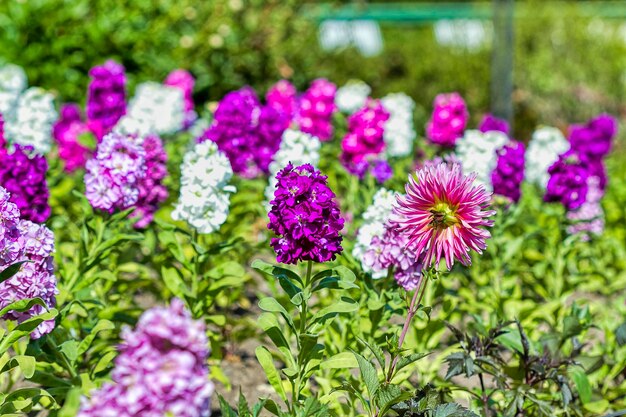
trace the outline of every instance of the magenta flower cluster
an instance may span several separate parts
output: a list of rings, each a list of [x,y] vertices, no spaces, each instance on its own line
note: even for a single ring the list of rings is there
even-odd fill
[[[607,114],[601,114],[583,125],[572,125],[570,128],[569,141],[572,149],[584,155],[590,160],[595,160],[603,158],[608,155],[611,149],[613,140],[617,131],[617,122],[615,118]]]
[[[50,215],[51,210],[48,202],[49,192],[46,177],[48,164],[44,156],[33,154],[32,148],[15,145],[13,151],[0,154],[0,186],[4,187],[11,195],[11,201],[16,204],[21,213],[21,218],[38,223],[44,223]]]
[[[183,69],[176,69],[168,74],[164,82],[164,85],[171,86],[179,89],[183,92],[185,117],[184,126],[187,128],[193,124],[197,117],[193,100],[193,91],[195,83],[195,79],[191,73]]]
[[[269,214],[269,221],[268,228],[278,236],[271,239],[271,244],[277,255],[277,262],[291,264],[308,260],[319,262],[325,262],[333,259],[343,250],[341,245],[342,237],[340,232],[345,224],[335,199],[335,195],[327,185],[327,178],[309,164],[295,167],[290,163],[276,175],[277,183]]]
[[[167,188],[163,185],[163,181],[167,175],[167,154],[163,147],[162,140],[157,135],[149,135],[144,138],[142,145],[145,153],[145,176],[139,179],[138,184],[139,195],[135,205],[136,209],[132,216],[140,217],[134,227],[142,228],[151,223],[160,204],[167,199],[168,195]]]
[[[126,112],[126,79],[124,67],[112,60],[109,60],[102,65],[93,67],[89,72],[91,79],[88,89],[86,108],[87,121],[90,129],[96,136],[99,140],[113,128],[118,121]]]
[[[549,202],[560,202],[569,210],[573,210],[579,208],[586,200],[588,189],[588,180],[590,176],[589,163],[588,159],[584,155],[572,150],[570,150],[559,156],[559,158],[548,170],[550,177],[547,186],[547,190],[544,196],[544,201]]]
[[[210,413],[210,400],[214,387],[210,380],[206,362],[209,354],[204,323],[193,319],[180,300],[174,299],[169,308],[152,308],[142,315],[134,330],[127,328],[122,333],[122,342],[112,375],[113,383],[106,383],[98,390],[92,392],[90,399],[84,399],[77,417],[101,417],[105,416],[128,417],[162,417],[166,416],[187,417],[208,417]]]
[[[111,132],[105,136],[98,146],[95,157],[87,162],[85,178],[86,196],[94,208],[109,212],[128,208],[136,204],[139,198],[139,184],[146,174],[146,153],[139,140],[133,136]]]
[[[53,135],[58,145],[59,156],[64,162],[64,167],[65,171],[70,173],[84,167],[91,151],[79,141],[79,137],[84,134],[91,133],[86,123],[82,121],[80,106],[74,103],[69,103],[62,105],[59,118],[53,127]]]
[[[267,105],[273,108],[281,114],[285,115],[289,123],[292,120],[296,113],[297,107],[298,106],[297,91],[293,84],[286,80],[280,80],[270,88],[266,94],[266,99]]]
[[[479,126],[479,131],[483,132],[494,131],[499,131],[504,133],[508,136],[510,133],[510,128],[509,124],[506,120],[498,118],[488,113],[483,118]]]
[[[210,128],[205,131],[197,142],[202,142],[209,140],[215,142],[220,150],[226,154],[230,161],[234,172],[238,173],[247,178],[252,178],[267,172],[273,156],[279,147],[282,135],[287,125],[286,117],[270,106],[262,106],[256,94],[252,88],[247,87],[231,92],[221,100],[214,115],[214,120]]]
[[[337,110],[335,103],[336,85],[325,79],[317,79],[312,82],[310,86],[302,96],[299,101],[299,107],[297,121],[301,131],[317,137],[322,141],[327,141],[331,139],[333,134],[332,116]]]
[[[383,235],[377,235],[372,238],[369,249],[365,252],[364,263],[375,271],[383,271],[389,268],[393,268],[395,278],[398,284],[403,287],[407,292],[417,288],[421,279],[422,264],[422,255],[418,252],[416,243],[411,241],[410,236],[402,231],[394,222],[390,221],[385,226],[385,231]]]
[[[342,141],[342,153],[340,158],[344,166],[352,174],[361,177],[365,174],[370,162],[383,152],[385,148],[384,133],[386,121],[389,119],[390,115],[384,108],[379,100],[373,100],[369,99],[363,107],[351,115],[348,119],[348,131]]]
[[[454,146],[457,140],[462,137],[468,121],[469,115],[466,104],[462,97],[457,93],[450,93],[448,94],[440,94],[436,96],[432,115],[426,126],[426,136],[432,143],[443,146],[450,147]]]
[[[10,201],[10,194],[0,186],[0,272],[16,262],[29,261],[22,264],[18,272],[8,279],[0,283],[0,310],[15,302],[26,299],[41,298],[47,307],[36,305],[24,312],[10,311],[1,318],[22,322],[34,316],[44,313],[46,308],[53,308],[56,304],[56,296],[58,292],[54,272],[52,256],[54,249],[54,237],[52,233],[47,227],[20,218],[20,212],[16,205]],[[54,319],[43,322],[36,327],[31,334],[31,338],[36,339],[54,330]]]
[[[497,155],[497,160],[496,165],[491,174],[491,180],[494,194],[500,195],[508,198],[514,202],[518,202],[521,196],[521,184],[524,178],[525,152],[525,147],[523,143],[516,141],[511,141],[508,144],[496,151]]]

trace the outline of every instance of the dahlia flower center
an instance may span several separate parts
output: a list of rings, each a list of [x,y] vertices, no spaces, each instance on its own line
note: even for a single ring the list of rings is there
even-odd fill
[[[430,225],[438,230],[442,230],[459,223],[456,213],[456,207],[452,206],[446,202],[439,202],[433,206],[430,210],[431,216]]]

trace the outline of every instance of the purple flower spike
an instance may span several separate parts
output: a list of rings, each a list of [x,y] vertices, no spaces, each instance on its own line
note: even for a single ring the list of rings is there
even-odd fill
[[[311,260],[317,262],[325,262],[333,259],[343,250],[341,245],[342,237],[340,233],[344,224],[339,208],[334,199],[335,195],[327,185],[327,178],[313,168],[309,163],[298,167],[289,164],[277,174],[277,185],[271,205],[268,228],[273,231],[278,237],[272,238],[271,244],[277,255],[277,261],[293,265],[299,261]]]
[[[99,140],[114,127],[118,121],[126,112],[126,93],[125,88],[126,82],[126,78],[123,66],[110,59],[102,65],[93,67],[89,73],[91,80],[88,88],[86,110],[88,124],[91,129]]]
[[[0,154],[0,186],[4,187],[11,195],[11,201],[16,204],[21,213],[22,218],[37,223],[44,223],[48,218],[51,211],[48,201],[49,193],[46,177],[48,164],[44,156],[34,155],[31,148],[16,145],[13,153]]]
[[[479,130],[482,132],[495,131],[499,131],[504,133],[508,136],[510,133],[510,128],[509,124],[506,120],[502,119],[496,117],[491,114],[486,114],[483,118],[479,126]]]
[[[586,200],[588,189],[588,180],[590,176],[589,165],[588,160],[582,154],[578,154],[576,151],[570,150],[560,156],[558,160],[550,167],[548,171],[550,178],[547,187],[547,191],[544,197],[544,201],[549,202],[560,202],[565,206],[567,210],[574,210],[581,206]]]

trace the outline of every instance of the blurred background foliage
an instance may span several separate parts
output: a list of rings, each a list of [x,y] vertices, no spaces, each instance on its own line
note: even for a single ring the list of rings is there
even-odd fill
[[[196,98],[198,103],[218,100],[227,92],[248,84],[263,92],[279,78],[290,78],[301,90],[315,77],[327,77],[340,85],[352,78],[364,80],[372,86],[375,97],[394,91],[405,91],[418,102],[417,126],[422,126],[428,115],[433,97],[439,92],[456,90],[463,94],[473,112],[473,122],[477,123],[482,113],[488,111],[491,52],[490,41],[478,48],[441,45],[437,42],[432,25],[381,23],[384,49],[378,56],[365,57],[352,47],[328,52],[319,48],[317,22],[303,10],[317,3],[292,0],[128,0],[120,3],[107,0],[7,0],[0,3],[0,59],[23,66],[32,85],[39,85],[55,91],[61,101],[84,101],[89,68],[110,57],[125,64],[131,84],[150,79],[161,80],[172,68],[187,68],[197,77]],[[626,88],[626,27],[621,20],[594,17],[584,12],[580,2],[531,0],[516,2],[514,91],[516,137],[526,140],[536,125],[544,123],[565,127],[570,123],[584,120],[602,110],[619,115],[625,111],[622,104]]]

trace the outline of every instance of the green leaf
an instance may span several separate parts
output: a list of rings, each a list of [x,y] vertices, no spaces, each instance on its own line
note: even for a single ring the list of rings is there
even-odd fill
[[[32,378],[35,372],[36,361],[34,357],[30,356],[22,355],[17,355],[10,358],[10,359],[4,366],[0,371],[0,375],[1,374],[17,367],[19,367],[24,377],[28,379]]]
[[[79,344],[77,354],[81,355],[87,351],[90,347],[98,333],[102,331],[115,329],[114,325],[111,321],[104,319],[98,321],[91,331],[90,334],[85,337]]]
[[[21,267],[24,263],[31,262],[27,260],[24,261],[17,262],[15,263],[10,265],[0,272],[0,283],[1,283],[7,280],[15,275],[20,271]]]
[[[590,402],[592,395],[592,389],[589,380],[585,371],[582,367],[578,366],[574,366],[569,368],[568,372],[574,383],[580,399],[583,404]]]
[[[379,364],[382,369],[385,369],[386,365],[386,362],[383,350],[374,342],[373,343],[369,343],[363,339],[359,338],[357,339],[363,344],[373,353]]]
[[[30,299],[23,299],[10,304],[0,310],[0,317],[3,316],[10,311],[23,312],[30,310],[33,306],[38,305],[42,306],[46,309],[48,308],[47,304],[40,298],[34,298]]]
[[[431,353],[415,353],[407,356],[404,356],[399,359],[395,369],[396,369],[396,372],[409,365],[429,355]]]
[[[118,353],[114,350],[108,352],[101,356],[96,365],[93,369],[92,374],[94,375],[99,373],[103,371],[109,367],[113,365],[113,361],[117,354]]]
[[[220,406],[221,415],[224,417],[238,417],[237,413],[235,411],[222,396],[218,393],[217,395]],[[242,415],[240,411],[240,416],[245,416],[245,414]]]
[[[374,399],[377,392],[380,384],[378,378],[377,372],[375,368],[372,363],[356,352],[352,351],[357,361],[361,376],[364,382],[369,393],[370,398]]]
[[[284,390],[280,376],[274,364],[272,356],[268,349],[263,346],[258,346],[255,351],[256,356],[266,375],[268,379],[268,381],[283,401],[286,401],[287,396]]]
[[[59,349],[66,357],[71,363],[75,362],[78,356],[78,342],[75,340],[69,340],[59,345]]]
[[[163,266],[161,270],[164,282],[173,295],[183,300],[187,297],[195,297],[187,287],[184,282],[177,269]]]
[[[322,309],[316,314],[314,316],[311,323],[319,324],[323,324],[327,320],[341,313],[350,313],[358,310],[359,306],[356,301],[348,297],[341,297],[341,300],[330,305]]]
[[[624,322],[617,328],[615,332],[616,340],[619,346],[623,346],[626,345],[626,322]]]
[[[395,385],[384,384],[380,388],[377,393],[376,398],[376,403],[380,409],[378,415],[384,416],[391,407],[405,400],[411,399],[414,395],[408,391],[403,391],[399,386]]]
[[[271,297],[265,297],[259,301],[258,306],[264,311],[272,312],[276,313],[280,313],[290,327],[291,327],[295,333],[296,329],[293,320],[287,311],[275,298]]]
[[[323,361],[320,365],[320,369],[341,369],[356,368],[358,367],[358,363],[354,355],[350,352],[341,352]]]
[[[74,417],[77,415],[80,404],[81,396],[81,388],[75,387],[69,390],[67,394],[63,403],[63,407],[58,411],[58,417]]]
[[[299,283],[302,288],[304,285],[302,279],[294,272],[288,269],[273,265],[261,260],[257,259],[252,262],[251,267],[276,278],[283,277]]]

